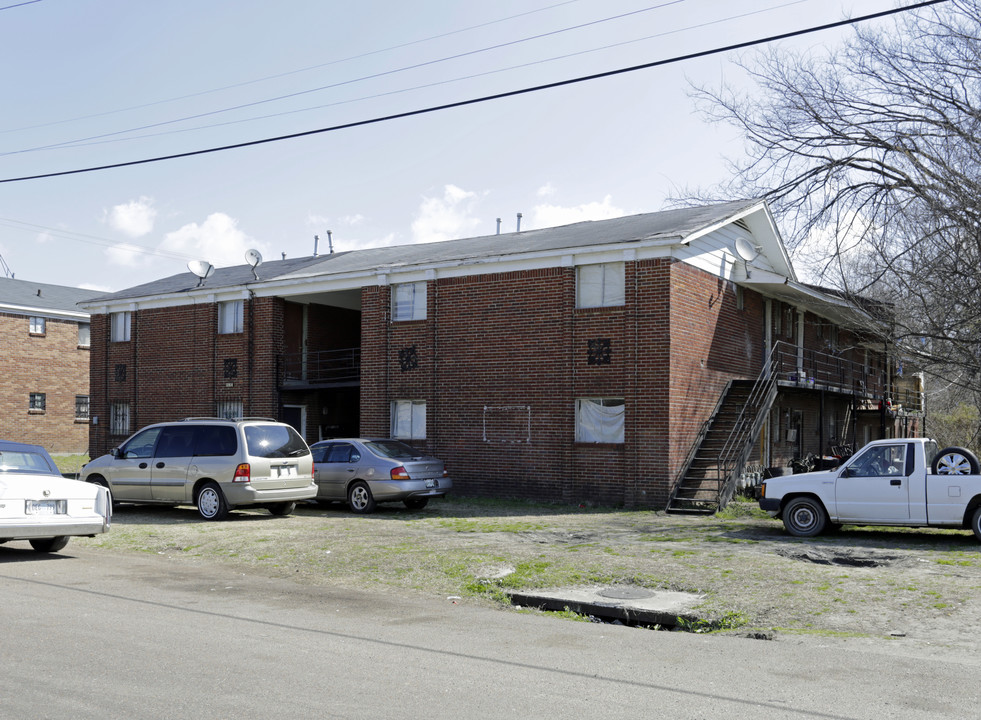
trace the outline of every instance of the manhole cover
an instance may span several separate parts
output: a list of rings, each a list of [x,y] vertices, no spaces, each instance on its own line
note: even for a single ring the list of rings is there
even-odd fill
[[[612,587],[598,591],[597,594],[601,596],[616,599],[640,599],[653,597],[654,593],[648,590],[637,588]]]

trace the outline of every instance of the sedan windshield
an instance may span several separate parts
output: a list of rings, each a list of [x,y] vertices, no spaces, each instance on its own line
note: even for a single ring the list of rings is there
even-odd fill
[[[409,459],[423,455],[417,450],[406,444],[396,440],[378,440],[364,443],[367,447],[376,454],[382,457],[394,459]]]

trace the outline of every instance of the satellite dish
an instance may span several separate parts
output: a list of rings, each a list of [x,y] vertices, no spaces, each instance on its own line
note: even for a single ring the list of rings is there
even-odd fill
[[[759,249],[745,238],[740,237],[735,240],[735,253],[744,261],[749,262],[755,259],[759,254]]]
[[[204,280],[212,275],[215,269],[209,262],[201,260],[196,260],[188,263],[187,266],[190,272],[191,272],[199,278],[198,288],[204,284]]]
[[[245,258],[250,266],[252,267],[254,277],[257,281],[259,279],[257,273],[256,268],[261,264],[263,259],[261,253],[255,249],[248,249],[245,254]]]

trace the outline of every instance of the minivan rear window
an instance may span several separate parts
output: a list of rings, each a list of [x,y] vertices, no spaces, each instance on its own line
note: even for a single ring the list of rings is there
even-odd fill
[[[263,458],[274,458],[295,457],[309,454],[309,449],[305,442],[292,427],[283,425],[246,425],[244,429],[249,456]]]
[[[209,425],[195,427],[195,455],[216,457],[231,456],[236,454],[238,446],[236,429],[232,426]]]

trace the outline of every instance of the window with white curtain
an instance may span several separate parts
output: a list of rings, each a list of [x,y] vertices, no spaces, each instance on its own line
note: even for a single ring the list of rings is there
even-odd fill
[[[46,321],[44,317],[32,316],[29,321],[29,330],[30,334],[40,335],[44,335],[46,331]]]
[[[426,282],[416,282],[398,284],[392,287],[392,317],[393,321],[421,320],[426,318],[427,314],[426,301],[427,295]]]
[[[243,332],[244,300],[235,300],[233,301],[218,302],[218,318],[219,334],[230,334]]]
[[[90,323],[78,323],[78,347],[90,347]]]
[[[130,331],[131,325],[131,313],[127,311],[122,312],[115,312],[110,314],[110,339],[114,342],[130,341],[131,337]]]
[[[402,439],[426,439],[426,402],[421,400],[398,400],[391,403],[391,437]]]
[[[624,399],[610,398],[581,398],[576,400],[576,442],[589,443],[605,443],[624,444],[625,408]]]
[[[577,308],[597,307],[622,306],[625,302],[625,264],[621,262],[578,266],[577,271]]]

